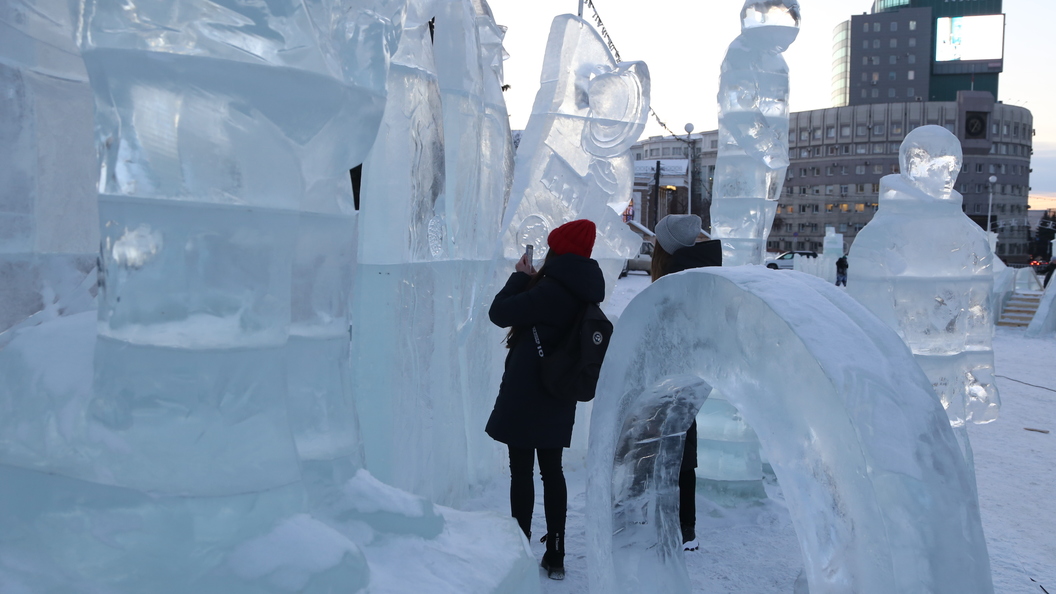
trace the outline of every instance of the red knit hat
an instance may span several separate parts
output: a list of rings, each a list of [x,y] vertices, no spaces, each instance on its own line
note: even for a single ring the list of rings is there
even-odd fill
[[[562,225],[550,232],[547,240],[550,250],[556,255],[572,253],[588,258],[590,257],[596,236],[596,226],[591,220],[579,219]]]

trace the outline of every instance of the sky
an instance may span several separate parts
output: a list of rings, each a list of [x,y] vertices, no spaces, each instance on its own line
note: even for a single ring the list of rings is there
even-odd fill
[[[646,61],[651,75],[653,109],[674,133],[683,134],[685,123],[693,123],[696,132],[717,129],[716,95],[719,64],[730,42],[739,32],[739,12],[744,0],[592,0],[622,59]],[[1003,0],[1006,16],[1005,69],[1000,78],[998,100],[1032,110],[1035,132],[1030,208],[1056,208],[1056,82],[1051,75],[1053,56],[1044,64],[1032,55],[1041,50],[1056,21],[1056,3],[1052,0]],[[510,56],[505,63],[505,82],[512,86],[505,96],[513,129],[525,128],[538,87],[544,49],[552,19],[559,14],[577,13],[578,0],[492,0],[491,6],[497,22],[509,28],[503,44]],[[800,36],[785,54],[791,73],[790,107],[794,112],[830,107],[832,29],[841,22],[871,9],[872,0],[800,0],[803,17]],[[651,119],[642,137],[670,134]],[[591,21],[592,10],[585,5],[584,17]]]

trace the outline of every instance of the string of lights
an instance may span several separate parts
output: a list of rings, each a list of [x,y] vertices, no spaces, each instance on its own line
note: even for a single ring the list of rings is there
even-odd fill
[[[600,33],[605,40],[617,63],[622,62],[620,54],[606,28],[595,5],[592,0],[585,0],[586,5],[593,11],[593,15],[592,19],[595,23]],[[688,143],[690,142],[679,138],[677,134],[669,128],[665,122],[661,120],[654,109],[650,106],[650,113],[659,125],[678,140]]]

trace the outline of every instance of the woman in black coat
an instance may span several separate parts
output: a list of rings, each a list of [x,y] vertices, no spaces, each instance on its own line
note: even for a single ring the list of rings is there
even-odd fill
[[[694,268],[722,265],[721,241],[717,240],[698,242],[698,237],[701,233],[701,219],[695,215],[667,215],[656,224],[656,244],[652,258],[651,275],[654,282],[663,276]],[[680,503],[680,521],[684,550],[696,550],[700,547],[695,534],[695,498],[697,455],[697,427],[695,419],[687,431],[679,477]]]
[[[522,257],[503,289],[496,295],[489,312],[491,321],[502,328],[511,328],[507,341],[508,352],[503,376],[493,411],[486,426],[488,435],[509,447],[511,478],[511,514],[529,539],[534,505],[534,460],[537,455],[544,489],[544,507],[547,533],[544,538],[547,550],[541,563],[552,579],[563,579],[564,534],[567,502],[567,491],[561,464],[563,448],[570,446],[576,402],[553,397],[544,389],[540,376],[540,360],[533,332],[537,331],[543,352],[556,348],[571,329],[578,315],[588,302],[599,303],[604,299],[605,281],[598,263],[590,258],[596,232],[595,226],[590,220],[576,220],[556,228],[548,237],[549,252],[537,273],[526,256]]]

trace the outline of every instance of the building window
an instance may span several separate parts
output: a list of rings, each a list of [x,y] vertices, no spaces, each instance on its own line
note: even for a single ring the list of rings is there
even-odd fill
[[[635,160],[642,160],[642,153],[636,153],[635,158]]]
[[[915,70],[909,70],[907,74],[907,79],[910,80],[915,80]]]
[[[872,55],[871,60],[872,65],[877,66],[880,64],[880,60],[879,56],[873,56]]]
[[[873,183],[872,186],[872,190],[871,188],[872,193],[879,193],[880,188],[879,183]]]
[[[873,166],[873,173],[876,174],[883,174],[883,166],[878,164]]]
[[[865,184],[856,184],[856,193],[860,194],[864,194],[866,192],[865,188]],[[846,209],[844,208],[843,211],[846,212]],[[842,205],[845,207],[847,205]]]
[[[863,23],[863,31],[864,33],[868,33],[869,31],[869,23]]]
[[[908,24],[911,31],[916,30],[917,26],[917,21],[915,20],[910,20]]]
[[[897,31],[898,27],[897,28],[898,23],[896,22],[891,22],[890,25],[890,31],[893,32]]]
[[[897,80],[897,73],[894,71],[889,71],[888,80],[893,81]]]
[[[881,23],[877,22],[876,22],[874,23],[873,24],[873,32],[878,33],[880,32]]]
[[[841,154],[843,155],[847,155],[851,154],[851,145],[847,144],[846,144],[842,146],[841,150]]]
[[[893,122],[892,125],[891,135],[902,135],[902,124],[899,122]]]
[[[890,56],[889,57],[889,64],[893,65],[897,63],[897,57],[896,55],[892,55]]]
[[[866,65],[868,65],[869,61],[869,57],[867,56],[863,56],[862,58],[862,62],[863,66]]]
[[[836,135],[835,126],[828,126],[826,129],[826,138],[829,139],[835,139]]]
[[[898,44],[897,43],[897,38],[891,38],[890,41],[890,48],[897,48]]]
[[[884,152],[884,148],[885,148],[883,143],[875,143],[872,148],[872,152],[875,154],[883,154]]]
[[[665,148],[662,149],[662,155],[665,156],[670,156],[670,148],[665,147]]]
[[[915,95],[914,88],[912,87],[908,87],[907,90],[907,97],[912,99]]]
[[[864,144],[860,144],[856,145],[856,151],[855,149],[856,154],[868,154],[868,145]]]
[[[888,91],[888,97],[891,98],[895,98],[896,94],[896,92],[894,88],[889,88]]]
[[[718,145],[718,141],[716,140],[712,140],[710,143],[710,148],[713,149],[717,149]]]
[[[916,55],[914,54],[910,54],[907,56],[907,60],[908,64],[915,64],[916,62]]]
[[[894,154],[898,154],[900,150],[900,143],[896,142],[892,142],[891,144],[890,142],[890,152]]]
[[[983,173],[984,169],[984,164],[982,163],[977,163],[976,166],[976,173]]]
[[[840,193],[841,195],[845,195],[849,193],[849,185],[840,185]]]
[[[807,169],[805,168],[800,168],[799,172],[800,177],[806,177],[808,173]]]
[[[869,40],[863,40],[863,49],[869,49]]]
[[[820,140],[822,131],[820,128],[817,128],[813,129],[812,134],[814,140]]]
[[[833,176],[835,173],[835,168],[832,166],[827,166],[826,169],[826,175],[829,176]]]
[[[828,148],[828,155],[832,156],[836,156],[838,153],[838,146],[836,145],[830,145]]]
[[[874,99],[875,98],[879,97],[879,90],[874,88],[875,89],[872,89],[871,95]]]
[[[880,40],[878,39],[874,39],[873,42],[872,47],[873,45],[873,49],[879,49],[880,47]]]
[[[833,195],[835,192],[835,186],[833,185],[827,185],[826,188],[826,195]],[[814,212],[818,212],[818,206],[814,204]]]
[[[863,203],[859,203],[857,204],[856,204],[854,209],[856,213],[857,212],[861,213],[865,211],[865,204]]]
[[[912,37],[908,39],[908,47],[916,47],[916,37]]]
[[[804,148],[800,149],[800,157],[803,158],[808,158],[810,155],[810,149],[808,148]]]
[[[801,130],[799,136],[800,141],[807,141],[809,138],[809,131],[807,130]]]
[[[867,98],[867,90],[863,88],[861,91],[861,97],[864,98],[862,99]]]
[[[865,165],[857,165],[855,168],[855,173],[858,175],[864,175],[866,171],[866,169]]]
[[[840,129],[840,136],[845,138],[850,137],[851,133],[851,125],[842,125]]]
[[[867,135],[867,126],[863,124],[859,124],[856,128],[856,135],[860,136],[864,136]]]
[[[873,72],[871,78],[871,80],[875,83],[879,81],[879,73],[877,72]]]

